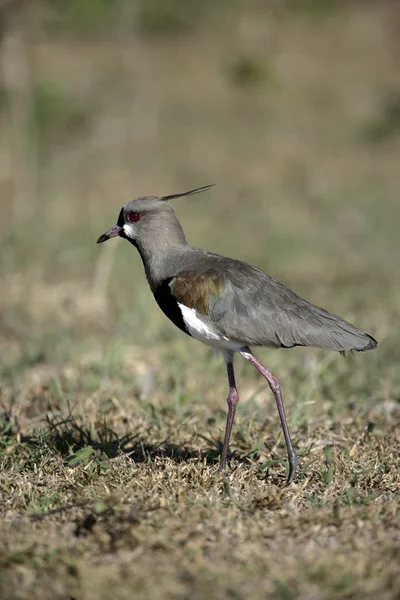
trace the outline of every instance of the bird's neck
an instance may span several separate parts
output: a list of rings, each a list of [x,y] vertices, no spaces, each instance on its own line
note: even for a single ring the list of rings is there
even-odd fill
[[[179,270],[183,259],[195,249],[187,243],[185,238],[181,239],[176,239],[172,241],[166,241],[161,238],[157,240],[157,243],[133,242],[141,257],[144,267],[147,280],[153,292],[165,280],[175,276]]]

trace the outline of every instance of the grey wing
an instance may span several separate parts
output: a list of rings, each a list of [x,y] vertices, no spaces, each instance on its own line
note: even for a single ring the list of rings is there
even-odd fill
[[[377,344],[372,337],[358,329],[342,318],[308,302],[291,291],[282,284],[259,269],[242,262],[229,260],[225,266],[224,294],[213,303],[210,314],[211,319],[227,337],[238,340],[247,345],[278,347],[311,346],[338,351],[355,350],[361,351],[375,348]]]

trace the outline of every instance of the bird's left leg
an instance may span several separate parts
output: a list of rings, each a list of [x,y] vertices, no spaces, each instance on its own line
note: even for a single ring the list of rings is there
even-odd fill
[[[289,429],[285,413],[279,380],[255,358],[248,348],[244,348],[240,350],[241,355],[249,361],[266,379],[275,398],[287,449],[289,464],[289,473],[287,481],[288,486],[293,480],[298,463],[298,459],[292,443]]]
[[[226,425],[223,446],[220,461],[219,471],[224,471],[226,467],[228,447],[235,415],[236,407],[239,397],[236,385],[233,364],[233,352],[228,351],[224,351],[223,356],[227,369],[229,388],[229,393],[227,398],[228,408],[228,413]]]

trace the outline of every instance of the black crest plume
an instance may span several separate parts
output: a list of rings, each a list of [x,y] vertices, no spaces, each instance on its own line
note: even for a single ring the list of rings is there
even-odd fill
[[[160,199],[165,201],[191,195],[197,194],[208,190],[216,184],[211,184],[209,185],[208,185],[193,189],[183,193],[174,194],[161,197]]]

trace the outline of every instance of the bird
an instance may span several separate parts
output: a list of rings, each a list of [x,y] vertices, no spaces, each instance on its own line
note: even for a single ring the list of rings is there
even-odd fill
[[[289,467],[286,485],[292,484],[298,465],[298,458],[292,442],[283,402],[280,382],[254,355],[252,347],[287,348],[310,346],[341,352],[370,350],[377,347],[377,341],[342,318],[302,298],[262,270],[243,261],[230,258],[190,245],[170,201],[208,191],[214,185],[207,185],[185,192],[158,197],[152,196],[137,197],[122,207],[116,224],[97,239],[97,244],[119,236],[128,241],[138,250],[150,288],[160,309],[180,330],[222,354],[226,367],[228,382],[228,411],[219,467],[221,473],[226,468],[229,443],[239,397],[233,365],[234,354],[239,354],[253,365],[266,380],[274,396],[286,445]]]

